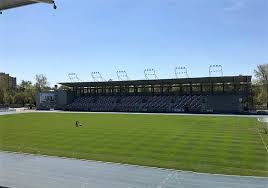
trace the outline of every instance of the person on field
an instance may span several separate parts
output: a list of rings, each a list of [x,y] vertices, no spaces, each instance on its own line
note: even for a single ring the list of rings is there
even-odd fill
[[[79,121],[76,121],[75,126],[78,127],[79,125]]]
[[[76,121],[75,126],[77,127],[82,126],[82,123],[81,125],[79,121]]]

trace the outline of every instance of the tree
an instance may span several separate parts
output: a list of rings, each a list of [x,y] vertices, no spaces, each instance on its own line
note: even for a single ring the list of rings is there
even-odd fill
[[[20,87],[24,89],[28,89],[32,88],[32,82],[30,81],[21,80],[23,81],[21,82]]]
[[[10,100],[8,90],[3,90],[3,103],[5,104],[9,104]]]
[[[0,105],[1,103],[3,104],[7,104],[8,102],[8,94],[9,96],[8,89],[8,80],[4,78],[5,79],[1,81],[0,90]]]
[[[14,95],[9,95],[9,103],[11,104],[15,104],[15,100]]]
[[[24,92],[17,92],[14,96],[14,103],[17,104],[21,104],[23,107],[25,104],[25,97]]]
[[[256,70],[254,71],[255,73],[256,78],[257,78],[256,82],[258,86],[255,92],[256,101],[259,103],[264,104],[266,104],[268,109],[268,64],[264,64],[262,65],[258,65]]]
[[[49,88],[49,84],[47,80],[47,77],[46,76],[42,74],[39,74],[35,76],[36,83],[35,84],[36,89],[40,92],[41,91],[45,89],[48,89]]]
[[[0,90],[0,104],[3,104],[4,103],[3,100],[4,97],[3,92],[4,91]]]
[[[22,81],[20,85],[20,87],[22,91],[24,96],[23,99],[23,104],[28,104],[33,105],[35,101],[35,95],[37,91],[35,87],[33,86],[31,81],[27,81],[23,80]]]

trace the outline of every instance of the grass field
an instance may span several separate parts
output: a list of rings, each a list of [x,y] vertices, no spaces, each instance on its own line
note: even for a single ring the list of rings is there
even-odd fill
[[[26,113],[22,114],[0,116],[0,150],[17,151],[87,159],[135,164],[201,172],[243,175],[268,176],[268,154],[258,132],[258,123],[256,118],[222,117],[180,116],[148,115],[83,114],[43,113]],[[79,120],[84,125],[81,127],[75,127],[75,120]],[[268,142],[268,136],[261,132],[263,138],[266,143]]]

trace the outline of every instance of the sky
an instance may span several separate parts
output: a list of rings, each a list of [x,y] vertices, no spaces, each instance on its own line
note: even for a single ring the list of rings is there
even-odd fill
[[[123,70],[127,72],[130,79],[144,79],[144,69],[151,68],[155,69],[158,78],[173,78],[175,67],[186,66],[190,77],[200,77],[209,75],[208,66],[216,64],[222,65],[224,76],[237,75],[253,75],[257,64],[268,64],[268,0],[263,0],[131,0],[55,0],[58,7],[55,11],[52,6],[47,4],[37,4],[4,11],[0,18],[0,72],[5,72],[17,77],[18,81],[25,80],[33,81],[35,73],[47,75],[50,85],[69,81],[68,73],[77,73],[81,81],[92,81],[91,72],[99,71],[106,80],[110,79],[117,80],[116,71]],[[214,73],[216,77],[220,73]]]

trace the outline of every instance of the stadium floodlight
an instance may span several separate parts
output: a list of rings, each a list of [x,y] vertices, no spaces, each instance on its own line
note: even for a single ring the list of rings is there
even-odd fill
[[[117,76],[119,81],[123,81],[130,80],[128,76],[126,71],[116,71]]]
[[[105,78],[104,80],[100,72],[93,72],[91,73],[92,79],[96,82],[105,81]]]
[[[188,77],[188,72],[186,67],[175,67],[175,74],[176,78],[188,78],[189,76]]]
[[[158,79],[158,78],[154,69],[145,69],[144,72],[145,77],[148,81],[150,78],[151,77],[153,77],[153,79]]]
[[[68,76],[71,82],[81,82],[81,81],[78,77],[76,73],[69,73]]]
[[[222,77],[223,75],[223,67],[220,65],[210,65],[209,68],[209,77],[211,77],[213,73],[219,73]]]
[[[42,3],[53,4],[53,8],[56,9],[57,7],[54,1],[55,0],[0,0],[0,13],[2,13],[1,11],[8,9],[15,8],[23,6],[32,4],[37,3]]]

